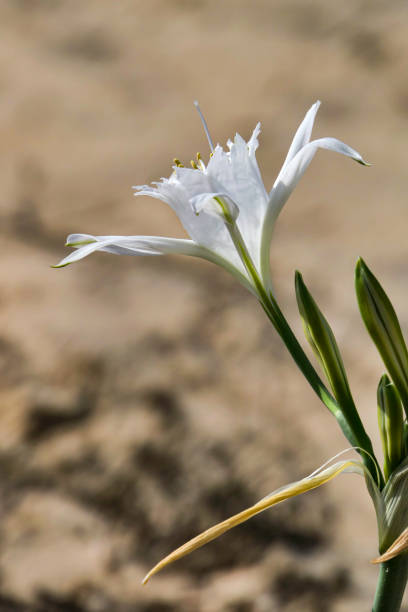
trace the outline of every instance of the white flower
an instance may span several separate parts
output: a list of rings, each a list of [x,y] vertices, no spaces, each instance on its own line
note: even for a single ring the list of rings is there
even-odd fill
[[[228,140],[226,152],[219,144],[214,149],[204,119],[204,125],[212,152],[206,167],[200,155],[192,168],[181,167],[178,161],[169,178],[153,184],[135,187],[137,195],[148,195],[164,202],[173,208],[191,239],[181,239],[153,236],[96,236],[85,234],[75,234],[68,236],[67,245],[78,249],[62,260],[56,267],[61,267],[79,260],[97,250],[118,254],[135,255],[155,255],[176,253],[201,257],[224,267],[236,276],[246,287],[259,296],[262,289],[271,290],[269,255],[271,236],[277,216],[314,156],[318,148],[328,149],[350,157],[360,163],[366,165],[359,153],[337,139],[326,138],[310,141],[313,124],[320,102],[316,102],[308,111],[295,135],[282,168],[270,192],[265,189],[255,154],[258,147],[259,123],[247,143],[238,133],[232,142]]]

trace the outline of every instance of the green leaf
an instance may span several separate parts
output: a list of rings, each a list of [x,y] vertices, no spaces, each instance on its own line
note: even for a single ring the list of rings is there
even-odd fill
[[[383,478],[372,448],[371,442],[365,430],[353,400],[344,366],[338,346],[333,333],[326,319],[320,310],[304,283],[300,272],[295,273],[295,284],[297,301],[307,340],[309,341],[326,375],[332,389],[338,408],[334,413],[338,422],[349,441],[359,452],[364,463],[373,477],[379,476],[379,489],[383,487]]]

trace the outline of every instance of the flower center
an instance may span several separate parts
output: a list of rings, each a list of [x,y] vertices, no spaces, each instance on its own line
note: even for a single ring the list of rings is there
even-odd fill
[[[198,170],[204,171],[205,169],[205,165],[203,161],[202,162],[202,157],[200,153],[198,152],[196,155],[196,157],[197,161],[193,160],[190,161],[190,163],[193,169]]]
[[[206,167],[205,166],[204,162],[203,162],[201,154],[198,152],[196,155],[196,160],[193,159],[189,161],[191,165],[194,170],[199,170],[204,171]],[[184,168],[185,167],[183,163],[181,162],[179,158],[175,158],[174,157],[173,162],[176,166],[180,168]]]

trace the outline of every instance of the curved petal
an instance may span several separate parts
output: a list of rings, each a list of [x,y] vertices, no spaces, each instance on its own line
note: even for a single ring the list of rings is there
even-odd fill
[[[307,146],[314,146],[317,148],[321,148],[329,150],[349,157],[360,164],[366,166],[370,166],[370,163],[366,162],[362,157],[360,153],[348,145],[341,141],[335,138],[329,137],[325,137],[313,141]]]
[[[270,193],[269,206],[275,208],[280,198],[275,195],[281,185],[284,191],[285,199],[287,199],[303,175],[318,149],[321,148],[336,152],[351,158],[363,165],[368,165],[357,151],[353,149],[344,143],[334,138],[327,137],[312,141],[302,148],[281,171]]]
[[[353,149],[344,143],[334,138],[327,137],[313,141],[304,146],[292,159],[280,173],[270,193],[269,206],[270,213],[275,221],[282,207],[298,183],[319,148],[330,150],[349,157],[363,165],[368,165],[357,151]]]
[[[310,140],[311,135],[316,115],[321,103],[318,99],[308,111],[298,128],[293,139],[283,165],[281,171],[282,172],[285,167],[293,158]]]
[[[178,254],[199,257],[223,267],[233,275],[248,289],[256,295],[256,292],[248,276],[239,269],[232,265],[230,261],[220,256],[216,253],[190,240],[156,236],[94,236],[87,234],[71,234],[67,239],[66,245],[72,247],[76,250],[52,267],[58,268],[63,267],[80,260],[94,252],[101,251],[119,255],[128,255],[132,256]]]
[[[334,138],[326,137],[310,142],[300,149],[282,169],[270,193],[268,210],[265,218],[262,235],[261,258],[261,262],[262,276],[267,279],[269,275],[269,250],[274,224],[283,206],[286,202],[312,160],[318,149],[321,148],[336,152],[351,158],[359,163],[363,165],[369,165],[358,152],[342,142]]]
[[[181,254],[202,257],[204,252],[208,253],[190,240],[153,236],[93,236],[86,234],[73,234],[68,237],[66,244],[68,246],[74,247],[76,250],[61,261],[56,267],[62,267],[81,259],[96,251],[105,251],[113,254],[137,256],[138,255],[144,255]]]

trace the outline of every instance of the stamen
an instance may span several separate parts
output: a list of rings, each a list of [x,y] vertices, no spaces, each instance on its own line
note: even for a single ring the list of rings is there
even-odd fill
[[[197,166],[199,170],[205,171],[205,165],[202,159],[202,157],[200,153],[199,152],[196,154],[197,160]]]
[[[199,169],[197,163],[193,160],[191,160],[190,163],[193,169],[197,170]]]
[[[184,167],[184,163],[183,165],[180,160],[178,158],[174,158],[173,160],[174,164],[178,167]]]
[[[201,120],[207,139],[209,143],[211,152],[213,152],[214,148],[213,142],[210,135],[207,124],[201,110],[199,106],[198,101],[194,101],[194,105],[196,108]]]

